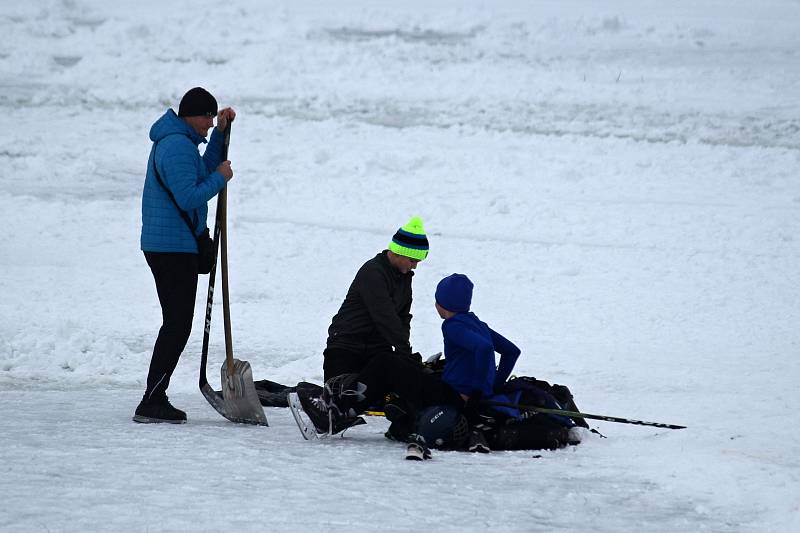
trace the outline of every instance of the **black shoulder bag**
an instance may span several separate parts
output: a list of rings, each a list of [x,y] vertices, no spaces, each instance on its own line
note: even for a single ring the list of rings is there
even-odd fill
[[[209,274],[216,260],[216,250],[208,228],[206,227],[202,234],[197,236],[188,214],[179,207],[171,190],[167,188],[160,176],[155,163],[155,145],[153,151],[153,167],[155,176],[162,188],[165,190],[186,224],[190,232],[195,239],[198,250],[198,274]]]

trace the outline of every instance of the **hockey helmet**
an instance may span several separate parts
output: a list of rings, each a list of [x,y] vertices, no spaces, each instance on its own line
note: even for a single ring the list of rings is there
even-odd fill
[[[424,438],[428,445],[435,448],[454,449],[462,447],[468,438],[468,423],[466,419],[457,407],[449,405],[438,405],[422,409],[418,414],[416,422],[416,433]]]

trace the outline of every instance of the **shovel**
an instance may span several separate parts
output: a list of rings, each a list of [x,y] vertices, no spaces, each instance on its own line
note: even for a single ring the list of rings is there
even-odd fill
[[[246,420],[253,424],[268,425],[265,415],[256,391],[251,368],[249,362],[233,358],[233,347],[231,331],[228,281],[226,216],[226,188],[220,192],[219,204],[223,211],[221,237],[221,256],[223,299],[223,310],[225,337],[226,359],[221,368],[222,393],[226,410],[232,418]]]
[[[269,426],[255,388],[250,363],[233,358],[228,283],[226,214],[227,202],[227,188],[223,188],[218,197],[214,236],[215,253],[221,243],[221,253],[226,360],[221,367],[222,393],[214,391],[208,382],[206,375],[211,316],[216,269],[216,261],[212,268],[210,274],[205,319],[199,385],[204,396],[216,411],[232,422]],[[225,133],[225,138],[222,155],[223,160],[227,159],[231,125],[229,124]]]

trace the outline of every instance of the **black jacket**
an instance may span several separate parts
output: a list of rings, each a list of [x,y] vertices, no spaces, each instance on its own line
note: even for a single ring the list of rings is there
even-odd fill
[[[335,347],[360,352],[371,352],[392,347],[398,354],[411,355],[410,332],[412,293],[411,285],[413,272],[402,274],[391,265],[385,250],[368,261],[359,269],[338,312],[333,318],[328,331],[327,347]]]

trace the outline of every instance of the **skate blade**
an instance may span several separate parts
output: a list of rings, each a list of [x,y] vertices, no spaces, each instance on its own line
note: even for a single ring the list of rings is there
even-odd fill
[[[178,424],[182,424],[187,422],[184,420],[171,420],[163,419],[148,417],[140,415],[134,415],[132,419],[134,422],[146,424],[161,423]]]
[[[329,437],[329,433],[318,433],[314,425],[306,416],[303,410],[297,392],[288,393],[288,400],[289,408],[298,427],[302,435],[305,440],[318,440]]]
[[[249,362],[233,359],[234,370],[229,375],[227,364],[223,363],[221,370],[222,394],[222,401],[224,408],[223,416],[233,421],[268,426],[266,417],[256,391]]]

